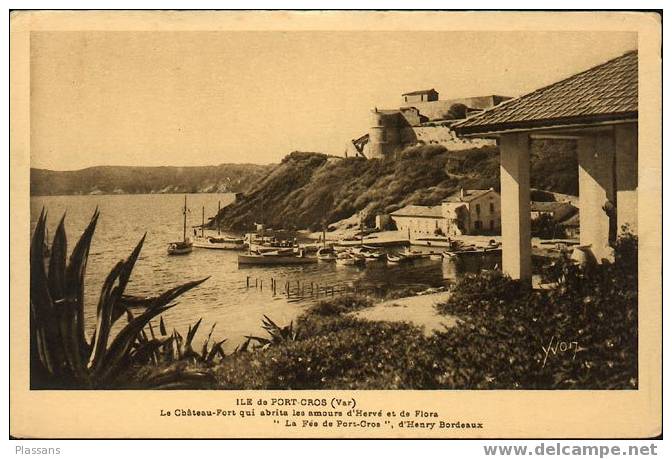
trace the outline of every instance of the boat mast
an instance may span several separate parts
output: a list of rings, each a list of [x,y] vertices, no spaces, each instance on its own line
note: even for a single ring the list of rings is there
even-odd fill
[[[202,219],[201,234],[201,238],[205,237],[204,236],[204,220],[205,206],[203,206],[202,209]]]
[[[186,242],[186,225],[187,205],[187,197],[185,193],[184,199],[183,218],[183,241]]]
[[[218,235],[220,235],[221,234],[220,229],[220,219],[221,205],[221,201],[218,201],[218,205],[217,222],[217,227]]]

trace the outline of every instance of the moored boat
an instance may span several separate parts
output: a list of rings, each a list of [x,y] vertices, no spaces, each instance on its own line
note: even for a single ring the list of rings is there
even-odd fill
[[[221,236],[221,231],[219,218],[219,214],[221,210],[221,203],[218,202],[218,212],[216,217],[217,225],[217,236],[205,236],[205,205],[202,209],[202,222],[200,228],[200,237],[197,237],[197,232],[194,228],[194,235],[193,246],[199,248],[222,250],[243,250],[245,246],[243,238],[235,238],[227,236]]]
[[[336,262],[337,265],[346,266],[352,266],[360,264],[364,262],[364,259],[356,256],[355,254],[348,252],[343,252],[337,255]]]
[[[407,258],[405,259],[411,260],[429,258],[431,254],[423,252],[408,249],[400,254]]]
[[[383,256],[384,255],[379,252],[371,251],[367,251],[360,253],[366,263],[376,262],[382,260]]]
[[[191,253],[193,250],[193,246],[192,241],[186,240],[184,241],[179,241],[173,242],[168,244],[167,253],[170,255],[183,255]]]
[[[294,254],[291,249],[287,250],[279,250],[272,252],[257,253],[259,254],[250,253],[243,255],[238,255],[238,265],[287,265],[306,264],[317,263],[317,258],[313,257],[308,257],[304,255],[303,251],[300,251],[299,254]]]
[[[245,246],[242,238],[219,237],[211,236],[206,236],[204,237],[196,238],[193,242],[193,246],[199,248],[222,250],[244,250]]]
[[[388,263],[395,264],[410,261],[410,259],[404,255],[399,253],[387,253],[386,255],[387,261]]]
[[[186,218],[188,210],[187,209],[187,199],[186,194],[184,199],[183,216],[183,241],[176,241],[168,243],[167,251],[168,255],[185,255],[191,253],[193,249],[193,243],[186,236]]]
[[[316,256],[319,261],[330,262],[336,260],[337,256],[336,252],[335,251],[332,247],[323,247],[319,249],[318,248]]]

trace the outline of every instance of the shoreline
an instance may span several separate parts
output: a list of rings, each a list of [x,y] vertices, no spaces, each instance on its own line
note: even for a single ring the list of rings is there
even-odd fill
[[[448,290],[438,292],[408,296],[389,300],[384,300],[376,303],[371,307],[350,313],[352,317],[374,321],[401,322],[419,326],[423,329],[424,336],[429,336],[435,331],[451,328],[457,325],[457,317],[439,314],[435,307],[436,304],[448,300],[453,293]]]

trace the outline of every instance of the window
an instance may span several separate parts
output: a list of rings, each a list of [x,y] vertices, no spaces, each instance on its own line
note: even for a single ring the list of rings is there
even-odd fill
[[[476,230],[480,230],[482,226],[482,222],[480,220],[476,220],[474,224]]]
[[[493,201],[492,203],[491,201],[489,205],[490,209],[490,212],[493,213],[494,213],[495,209]]]
[[[481,210],[480,205],[481,204],[476,204],[476,211],[477,215],[480,215]]]

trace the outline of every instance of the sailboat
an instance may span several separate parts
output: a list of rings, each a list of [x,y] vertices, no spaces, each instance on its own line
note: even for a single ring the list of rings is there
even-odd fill
[[[183,213],[183,241],[170,242],[168,245],[167,250],[168,255],[182,255],[186,254],[191,253],[193,249],[193,245],[191,240],[187,239],[186,232],[186,222],[188,209],[187,208],[187,198],[185,194]]]
[[[203,206],[201,232],[200,237],[196,237],[193,243],[194,247],[199,248],[223,250],[244,250],[244,240],[241,238],[222,237],[221,234],[219,219],[217,219],[218,231],[218,236],[205,236],[204,232],[205,224],[205,208]],[[221,207],[218,203],[218,216],[221,209]]]

